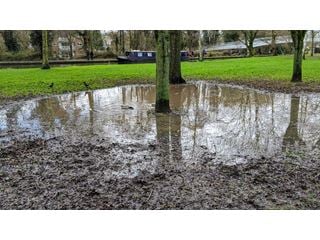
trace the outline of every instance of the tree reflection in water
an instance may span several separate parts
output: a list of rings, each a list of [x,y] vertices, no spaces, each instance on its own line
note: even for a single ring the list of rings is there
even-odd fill
[[[300,138],[299,133],[298,123],[299,121],[299,113],[300,97],[296,97],[292,96],[291,98],[290,111],[290,117],[289,124],[283,138],[283,151],[286,151],[286,149],[298,144],[299,145],[303,145],[304,143],[302,139]]]
[[[154,114],[155,88],[151,85],[144,85],[126,86],[80,93],[75,93],[47,98],[19,102],[8,106],[1,107],[1,114],[6,117],[1,117],[0,129],[4,132],[11,130],[23,139],[23,130],[38,136],[40,132],[51,135],[78,136],[89,139],[95,135],[113,142],[148,144],[157,140],[163,152],[168,153],[169,159],[181,159],[190,161],[202,158],[204,152],[209,152],[222,161],[242,161],[248,158],[270,157],[285,151],[288,145],[294,145],[298,147],[319,148],[320,122],[320,94],[306,94],[299,97],[292,97],[287,94],[262,92],[253,90],[212,84],[204,82],[176,86],[171,86],[170,94],[172,114],[162,116]],[[122,109],[120,105],[129,105],[134,109]]]
[[[178,166],[178,164],[182,158],[181,134],[181,116],[177,114],[172,113],[170,114],[156,114],[156,133],[157,143],[159,147],[162,156],[161,161],[159,164],[164,169],[169,162],[171,165]]]

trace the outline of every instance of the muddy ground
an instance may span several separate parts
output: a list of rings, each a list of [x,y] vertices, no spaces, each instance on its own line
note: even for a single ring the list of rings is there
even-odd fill
[[[184,162],[180,159],[169,159],[166,152],[161,150],[156,141],[147,145],[111,143],[101,138],[92,138],[89,142],[81,139],[69,139],[61,137],[57,137],[46,140],[40,139],[14,142],[10,147],[0,147],[0,160],[1,164],[0,175],[0,209],[7,209],[320,209],[320,152],[310,152],[301,150],[269,159],[247,159],[246,163],[231,165],[223,165],[216,162],[213,156],[205,153],[193,162]],[[140,171],[142,163],[146,166]],[[127,156],[125,160],[120,157]]]
[[[140,125],[156,129],[156,137],[145,143],[120,141],[131,128],[109,128],[103,133],[103,126],[108,125],[107,118],[112,115],[104,104],[102,96],[114,96],[103,93],[80,94],[79,98],[82,108],[78,106],[73,109],[69,105],[68,112],[61,107],[57,97],[47,101],[38,101],[38,107],[33,110],[36,119],[44,122],[42,128],[47,129],[55,124],[57,115],[60,124],[66,124],[52,129],[74,129],[70,135],[68,131],[61,135],[49,134],[41,137],[36,134],[39,126],[31,124],[33,119],[32,114],[28,115],[26,110],[33,106],[27,104],[23,111],[12,111],[13,118],[4,125],[0,137],[5,140],[0,145],[0,209],[320,209],[320,150],[318,136],[317,100],[315,96],[295,98],[289,96],[287,101],[255,94],[243,95],[257,97],[251,104],[260,107],[258,119],[266,120],[268,111],[262,106],[269,106],[268,98],[275,102],[290,104],[287,108],[274,109],[281,116],[288,114],[288,119],[277,121],[289,127],[279,135],[261,130],[261,139],[270,135],[269,140],[281,138],[274,147],[270,142],[269,147],[279,148],[272,157],[247,157],[238,163],[236,154],[233,161],[228,161],[204,145],[198,145],[195,156],[184,156],[190,152],[182,148],[180,132],[186,124],[190,125],[187,117],[161,117],[154,117],[144,123],[140,117],[131,130],[138,140],[142,132]],[[207,106],[217,103],[216,96],[221,98],[219,111],[223,112],[225,106],[230,107],[238,104],[240,99],[234,90],[224,89],[219,95],[213,87],[212,102],[205,94],[200,102]],[[247,81],[245,85],[259,89],[295,93],[312,90],[298,85],[286,86],[265,83],[259,87],[258,81],[252,85]],[[141,113],[122,109],[118,106],[122,119],[130,119],[134,121]],[[21,122],[29,123],[25,126],[35,126],[28,135],[28,129],[12,128],[10,126]],[[306,124],[311,128],[302,128],[298,118],[298,112],[307,117]],[[201,112],[202,123],[216,121],[205,114],[207,110]],[[185,95],[191,97],[189,90],[194,90],[200,97],[200,88],[185,88]],[[304,138],[309,144],[302,144],[299,136],[300,132],[308,133]],[[153,100],[150,88],[148,94],[142,95],[144,100]],[[257,135],[238,135],[248,137],[240,141],[251,143],[250,139]],[[246,150],[242,147],[239,152],[254,151],[249,143]],[[191,102],[185,109],[196,110]],[[73,122],[73,113],[83,113],[75,116],[79,121]],[[8,103],[2,106],[14,110],[15,102],[11,108]],[[255,119],[254,111],[249,111],[251,119]],[[249,125],[243,125],[233,124],[237,129]],[[129,126],[131,122],[119,122],[125,126]],[[231,124],[226,124],[218,129],[225,129]],[[236,136],[229,139],[232,144],[236,140]],[[174,98],[174,93],[172,98],[179,102],[189,102]],[[119,130],[121,135],[111,134]],[[93,102],[96,95],[100,101]],[[316,139],[307,140],[315,134]],[[130,98],[124,93],[127,103]],[[105,135],[115,137],[101,138]],[[307,106],[313,106],[307,111]],[[168,125],[170,121],[170,136]],[[142,104],[138,101],[135,106]],[[237,81],[229,83],[241,83]],[[184,137],[184,143],[188,143]],[[132,92],[129,87],[128,93]]]
[[[224,84],[236,85],[240,86],[244,86],[255,89],[268,91],[273,92],[286,93],[290,94],[311,93],[319,93],[320,91],[320,84],[316,82],[302,82],[294,83],[287,81],[262,80],[252,79],[254,80],[221,80],[217,79],[212,81],[217,83]]]

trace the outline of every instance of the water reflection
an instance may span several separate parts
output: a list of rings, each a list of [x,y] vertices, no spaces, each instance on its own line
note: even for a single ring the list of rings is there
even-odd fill
[[[157,143],[160,149],[162,155],[168,157],[162,158],[160,164],[165,170],[165,166],[168,161],[178,163],[179,163],[182,158],[181,132],[181,116],[177,114],[156,114],[156,135]]]
[[[300,97],[291,97],[290,112],[290,118],[288,127],[283,138],[283,150],[286,150],[288,146],[289,147],[296,145],[303,145],[304,143],[300,136],[298,126],[299,113]]]
[[[8,107],[2,106],[0,110],[0,141],[4,144],[10,142],[11,138],[7,133],[14,132],[14,138],[35,137],[47,137],[63,135],[68,136],[80,136],[85,139],[97,135],[109,141],[123,143],[157,143],[163,152],[168,154],[169,159],[181,159],[189,162],[202,157],[204,153],[209,153],[222,161],[243,161],[247,157],[273,156],[284,151],[291,146],[304,146],[311,149],[319,148],[320,118],[320,95],[314,94],[309,94],[296,97],[286,94],[274,93],[267,93],[251,90],[199,82],[199,83],[180,86],[171,86],[170,93],[171,104],[174,114],[166,115],[154,115],[155,88],[151,85],[139,85],[119,87],[109,89],[68,94],[41,99],[19,102]],[[133,107],[133,109],[122,109],[122,105]]]

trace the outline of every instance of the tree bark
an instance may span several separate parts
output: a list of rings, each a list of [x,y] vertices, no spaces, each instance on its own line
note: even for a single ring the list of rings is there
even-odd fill
[[[70,51],[69,55],[70,59],[73,59],[73,48],[72,43],[69,45]]]
[[[70,35],[68,39],[69,43],[69,47],[70,51],[69,55],[70,59],[73,59],[73,41],[71,40],[73,40],[71,36]]]
[[[247,53],[248,57],[250,57],[254,56],[255,52],[253,44],[255,39],[258,32],[258,30],[251,30],[249,31],[242,31],[243,34],[245,39],[245,44],[247,49]]]
[[[272,30],[272,39],[271,44],[272,54],[273,56],[277,56],[277,50],[276,41],[276,37],[277,35],[275,30]]]
[[[254,49],[253,44],[254,43],[250,42],[247,47],[248,47],[248,52],[249,50],[248,55],[250,57],[254,56],[255,52]]]
[[[292,30],[290,31],[293,43],[294,51],[294,52],[293,73],[291,81],[294,82],[302,82],[302,65],[303,55],[304,43],[304,39],[306,32],[305,30]]]
[[[42,69],[50,69],[48,51],[48,31],[46,30],[42,30]]]
[[[120,53],[123,54],[125,53],[125,43],[124,34],[124,30],[119,30],[120,44]]]
[[[88,37],[89,41],[89,59],[92,60],[93,60],[94,56],[93,40],[93,32],[91,29],[89,32],[89,39]]]
[[[186,83],[181,74],[181,46],[182,32],[178,30],[173,30],[171,31],[170,32],[170,65],[169,80],[171,84],[179,84]]]
[[[169,99],[169,79],[170,57],[170,53],[169,49],[170,47],[169,32],[165,30],[155,31],[157,47],[156,62],[156,100],[155,111],[158,112],[166,113],[170,112]]]
[[[315,33],[313,29],[311,32],[311,56],[314,56],[314,43]]]
[[[203,61],[203,51],[202,40],[202,36],[203,32],[201,29],[199,32],[199,41],[198,39],[199,43],[199,61]]]
[[[88,30],[85,30],[83,34],[83,39],[84,45],[83,43],[83,48],[85,52],[87,60],[90,60],[90,52],[89,47],[90,49],[89,44],[90,46],[89,35]]]
[[[129,32],[129,49],[132,50],[132,31],[131,30],[127,31]]]

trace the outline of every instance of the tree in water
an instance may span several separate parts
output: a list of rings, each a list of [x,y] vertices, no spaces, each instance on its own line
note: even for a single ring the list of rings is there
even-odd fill
[[[42,30],[42,69],[50,69],[49,62],[49,58],[48,54],[49,56],[48,45],[48,31],[46,30]]]
[[[170,63],[169,80],[171,84],[177,84],[186,83],[186,81],[182,78],[181,71],[181,48],[182,32],[178,30],[173,30],[169,32],[170,34]]]
[[[304,42],[304,38],[306,34],[307,31],[305,30],[292,30],[290,31],[293,43],[294,51],[294,58],[293,69],[293,73],[291,81],[294,82],[302,82],[302,64],[303,56]]]
[[[244,30],[246,31],[242,31],[242,32],[244,36],[244,44],[246,45],[247,51],[247,55],[250,57],[254,56],[255,53],[253,44],[258,32],[258,30]]]
[[[155,32],[156,42],[156,48],[157,52],[156,57],[156,100],[155,111],[158,112],[166,113],[170,112],[169,99],[169,77],[170,59],[169,55],[171,54],[169,50],[170,46],[169,31],[165,30],[160,30]]]

